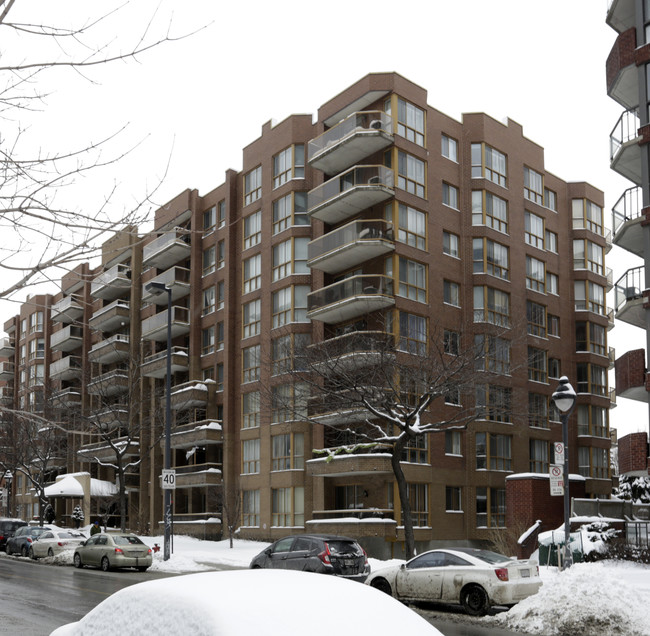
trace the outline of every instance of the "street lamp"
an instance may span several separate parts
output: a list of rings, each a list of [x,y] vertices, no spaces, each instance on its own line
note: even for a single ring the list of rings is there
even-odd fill
[[[7,486],[7,501],[6,503],[7,517],[11,517],[11,512],[10,508],[11,500],[11,487],[13,478],[13,474],[10,470],[6,470],[4,476],[4,480]]]
[[[569,417],[576,403],[576,393],[566,376],[562,376],[559,381],[559,385],[551,397],[561,414],[562,431],[564,451],[563,482],[564,494],[564,532],[565,536],[564,555],[564,564],[563,569],[568,569],[572,563],[572,556],[570,546],[570,504],[569,481],[568,428],[568,423]]]
[[[163,283],[153,281],[145,284],[145,290],[154,295],[160,295],[166,292],[168,297],[167,310],[167,334],[166,371],[166,395],[165,428],[164,469],[169,471],[171,467],[171,367],[172,353],[171,349],[172,331],[172,290]],[[170,546],[172,531],[172,494],[170,489],[164,488],[164,561],[170,560]]]

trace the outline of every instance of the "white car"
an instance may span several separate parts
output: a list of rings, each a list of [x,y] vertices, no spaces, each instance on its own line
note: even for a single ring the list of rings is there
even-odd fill
[[[87,539],[84,534],[78,531],[74,530],[52,529],[45,532],[35,541],[30,545],[29,552],[29,556],[34,559],[54,556],[66,550],[73,550]]]
[[[486,550],[471,548],[434,549],[415,557],[404,564],[382,569],[372,573],[364,582],[402,601],[419,601],[453,603],[460,603],[468,614],[475,616],[484,615],[492,605],[512,605],[536,593],[542,585],[537,561],[517,559]]]

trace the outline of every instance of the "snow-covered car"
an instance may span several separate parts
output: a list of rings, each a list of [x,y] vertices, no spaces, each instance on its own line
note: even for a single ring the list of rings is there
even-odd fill
[[[41,535],[51,529],[47,526],[43,527],[26,525],[17,529],[14,535],[8,538],[6,545],[6,552],[8,555],[15,554],[19,554],[24,557],[28,557],[30,547],[37,541]]]
[[[40,535],[37,541],[33,542],[29,548],[29,557],[34,559],[54,556],[66,550],[73,550],[86,540],[86,536],[80,532],[75,530],[53,529],[45,532]]]
[[[536,593],[542,585],[537,560],[520,560],[483,549],[457,547],[452,549],[438,549],[429,551],[415,557],[404,564],[389,567],[376,571],[367,578],[365,583],[402,601],[418,601],[452,603],[460,603],[468,614],[475,616],[485,615],[492,605],[512,605]]]
[[[80,568],[87,565],[100,567],[104,572],[114,568],[136,568],[142,572],[152,565],[152,550],[135,535],[127,533],[100,533],[92,536],[75,549],[73,561],[75,567]]]
[[[362,635],[385,636],[404,634],[411,636],[442,636],[441,632],[411,609],[371,588],[339,577],[321,576],[296,571],[244,569],[228,571],[217,571],[155,579],[123,588],[103,601],[78,622],[59,627],[50,636],[81,636],[85,634],[118,634],[122,636],[141,636],[145,634],[162,634],[168,636],[234,636],[263,634],[267,636],[358,636]],[[327,613],[327,605],[340,606],[342,602],[355,611]]]

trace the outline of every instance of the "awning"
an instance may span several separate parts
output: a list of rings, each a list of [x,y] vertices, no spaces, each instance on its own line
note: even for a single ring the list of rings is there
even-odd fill
[[[44,495],[47,497],[83,497],[84,494],[82,484],[75,478],[68,475],[44,489]]]

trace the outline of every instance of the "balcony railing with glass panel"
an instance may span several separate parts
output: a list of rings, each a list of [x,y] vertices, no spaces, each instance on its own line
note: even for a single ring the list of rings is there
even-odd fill
[[[381,111],[361,111],[353,113],[318,137],[310,141],[308,145],[308,161],[311,166],[321,170],[328,174],[336,174],[357,163],[361,160],[393,144],[393,128],[392,117]]]
[[[328,426],[347,426],[347,424],[357,422],[363,422],[373,417],[371,412],[360,403],[357,394],[342,392],[340,394],[334,395],[316,395],[308,399],[308,412],[310,421],[316,422]]]
[[[8,337],[0,338],[0,357],[9,358],[15,356],[15,349],[14,340]]]
[[[109,299],[113,299],[123,295],[127,292],[131,285],[131,270],[129,266],[123,263],[119,263],[97,276],[91,283],[91,295],[96,298]]]
[[[158,341],[166,341],[167,336],[168,313],[166,309],[142,321],[142,339]],[[189,333],[190,328],[189,323],[189,309],[178,306],[172,306],[171,325],[172,338]]]
[[[62,322],[69,323],[80,319],[83,315],[84,309],[83,302],[80,296],[74,294],[63,298],[53,305],[51,311],[51,319],[56,322]]]
[[[379,310],[395,305],[392,278],[384,275],[358,275],[343,280],[308,294],[308,318],[329,323],[340,323]]]
[[[57,391],[52,394],[52,401],[55,407],[66,408],[77,407],[81,405],[81,393],[79,388],[75,387],[67,387],[67,388]]]
[[[171,448],[177,449],[190,449],[196,446],[217,445],[223,443],[222,424],[217,420],[205,420],[174,427],[171,433]]]
[[[308,267],[334,274],[350,269],[364,262],[393,251],[395,246],[393,228],[392,224],[382,220],[357,220],[336,229],[310,242],[308,246]]]
[[[165,377],[167,368],[167,350],[165,350],[146,357],[141,367],[141,375],[147,377],[152,377],[161,379]],[[172,374],[183,371],[187,371],[189,364],[188,348],[175,346],[171,349],[171,370]]]
[[[75,325],[68,325],[62,329],[51,334],[50,339],[50,346],[52,350],[69,352],[77,349],[81,347],[83,342],[83,328]]]
[[[641,224],[645,217],[643,213],[643,202],[642,189],[637,186],[628,189],[622,194],[612,209],[612,225],[614,233],[613,243],[618,246],[642,258],[644,252],[643,235]]]
[[[50,364],[49,370],[51,379],[59,381],[68,380],[80,377],[82,372],[82,359],[78,356],[67,356]]]
[[[146,267],[155,267],[159,269],[166,269],[182,260],[189,258],[191,250],[190,239],[190,235],[188,231],[177,227],[170,231],[163,234],[143,247],[143,265]]]
[[[106,441],[102,441],[83,445],[77,452],[78,460],[84,462],[102,462],[111,460],[115,461],[115,448],[123,452],[122,457],[124,458],[137,457],[140,453],[139,439],[124,436],[118,438],[112,439],[110,444]]]
[[[182,466],[175,466],[176,480],[176,488],[182,488],[216,486],[220,485],[222,481],[222,464],[217,462],[205,462],[207,463]]]
[[[392,170],[383,166],[372,165],[370,166],[356,166],[313,189],[308,194],[308,205],[310,216],[330,224],[340,223],[366,209],[394,196],[394,174]]]
[[[95,311],[89,321],[89,325],[91,329],[98,330],[105,332],[111,332],[129,324],[130,322],[130,305],[129,301],[118,299]]]
[[[394,335],[380,331],[352,331],[342,335],[331,338],[309,346],[308,357],[312,366],[317,369],[322,369],[328,373],[345,372],[371,365],[381,364],[382,360],[390,361],[394,360]]]
[[[129,413],[128,405],[117,403],[104,407],[93,412],[89,417],[92,423],[100,428],[104,431],[108,431],[118,429],[127,426]]]
[[[204,382],[198,381],[191,381],[172,387],[171,394],[171,408],[175,410],[185,410],[200,407],[206,407],[208,400],[208,386]]]
[[[643,265],[629,270],[616,282],[614,287],[616,318],[632,325],[645,329],[646,327],[643,290],[645,289],[644,280],[644,272]]]
[[[129,335],[116,334],[93,345],[89,353],[88,357],[91,362],[105,364],[110,364],[122,360],[127,360],[130,354]]]
[[[107,372],[95,377],[88,383],[87,388],[88,393],[92,395],[99,395],[104,397],[108,397],[127,392],[129,388],[129,379],[127,370],[118,369]]]
[[[7,406],[13,404],[14,394],[14,386],[4,386],[0,388],[0,404]]]
[[[152,282],[161,283],[171,290],[172,301],[174,301],[188,295],[190,290],[190,270],[179,266],[171,268],[143,284],[143,289],[142,302],[149,302],[161,305],[166,305],[168,301],[168,293],[154,293],[147,290],[147,285]]]
[[[641,147],[639,143],[642,139],[639,133],[640,122],[636,111],[628,110],[623,112],[610,134],[610,156],[611,168],[637,185],[642,185]]]

